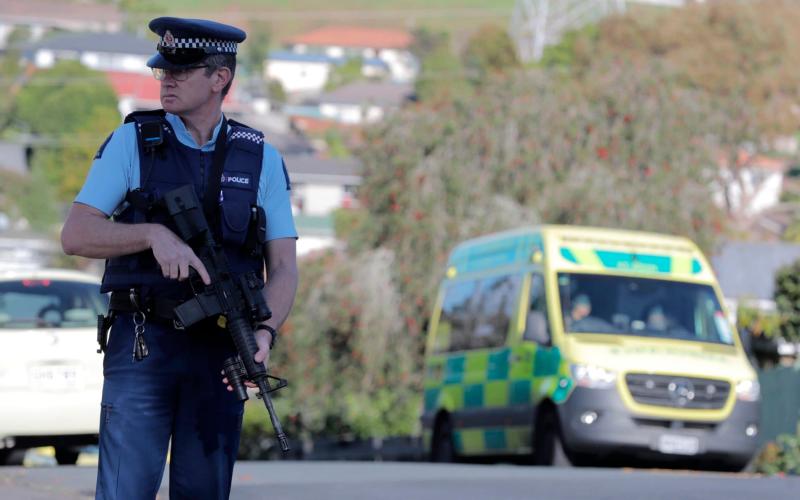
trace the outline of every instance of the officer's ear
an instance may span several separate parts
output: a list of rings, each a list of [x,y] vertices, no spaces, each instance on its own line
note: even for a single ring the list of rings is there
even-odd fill
[[[226,67],[220,67],[215,69],[211,77],[212,79],[212,90],[215,92],[221,92],[225,88],[232,79],[233,75],[230,69]]]

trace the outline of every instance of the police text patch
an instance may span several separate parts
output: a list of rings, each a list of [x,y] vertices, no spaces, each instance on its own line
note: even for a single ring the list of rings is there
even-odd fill
[[[223,172],[221,180],[221,185],[227,187],[234,187],[247,189],[252,187],[252,179],[250,173],[242,172]]]

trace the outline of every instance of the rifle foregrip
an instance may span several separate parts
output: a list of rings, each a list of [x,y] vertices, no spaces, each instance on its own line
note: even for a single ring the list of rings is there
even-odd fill
[[[236,318],[232,320],[228,317],[227,327],[247,373],[249,379],[253,380],[259,377],[266,376],[266,368],[263,363],[258,363],[254,360],[254,356],[258,350],[258,346],[252,331],[252,329],[247,320],[243,318]]]

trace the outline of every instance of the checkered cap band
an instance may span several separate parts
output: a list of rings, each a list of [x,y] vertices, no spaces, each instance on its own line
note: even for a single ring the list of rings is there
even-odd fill
[[[217,39],[199,38],[174,38],[173,43],[168,47],[173,47],[177,49],[201,49],[209,47],[216,47],[222,52],[236,54],[238,44],[235,42]],[[163,37],[162,39],[162,46],[166,47],[168,46],[163,44]]]

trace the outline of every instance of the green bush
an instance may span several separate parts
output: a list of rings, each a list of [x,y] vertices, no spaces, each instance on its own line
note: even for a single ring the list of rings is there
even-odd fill
[[[770,475],[781,474],[800,475],[800,430],[797,435],[786,434],[778,436],[777,440],[766,445],[759,456],[756,462],[756,471]]]
[[[776,282],[775,299],[778,311],[780,315],[780,333],[786,340],[796,342],[800,341],[800,260],[779,270],[776,276]]]

